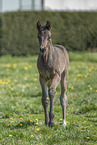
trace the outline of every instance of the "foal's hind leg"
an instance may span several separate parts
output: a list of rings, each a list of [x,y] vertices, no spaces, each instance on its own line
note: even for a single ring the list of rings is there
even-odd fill
[[[63,118],[63,122],[62,124],[65,128],[66,122],[66,112],[67,98],[66,94],[67,84],[68,74],[68,70],[66,70],[68,69],[64,70],[61,76],[61,90],[60,101],[62,108]]]

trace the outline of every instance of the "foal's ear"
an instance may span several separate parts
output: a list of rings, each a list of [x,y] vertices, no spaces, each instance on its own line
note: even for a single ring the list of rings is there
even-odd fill
[[[37,23],[37,28],[39,32],[41,29],[41,25],[39,21]]]
[[[46,27],[49,31],[51,29],[51,25],[49,21],[47,21],[46,26]]]

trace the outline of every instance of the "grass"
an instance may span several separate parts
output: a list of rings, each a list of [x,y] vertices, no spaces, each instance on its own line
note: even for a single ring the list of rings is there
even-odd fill
[[[60,85],[58,86],[56,96],[54,102],[54,108],[55,116],[54,120],[55,124],[54,128],[49,128],[44,125],[44,115],[43,108],[41,102],[41,90],[40,85],[38,79],[38,73],[36,64],[37,56],[19,57],[4,56],[0,58],[0,114],[1,112],[0,119],[0,145],[29,145],[33,144],[42,145],[60,145],[58,144],[65,145],[97,145],[97,53],[89,53],[83,52],[85,53],[69,53],[70,59],[69,73],[67,93],[68,100],[67,113],[67,124],[66,128],[62,128],[62,116],[60,103],[59,99],[60,91]]]

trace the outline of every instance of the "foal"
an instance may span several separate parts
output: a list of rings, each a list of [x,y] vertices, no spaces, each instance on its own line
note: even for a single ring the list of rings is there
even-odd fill
[[[56,89],[56,88],[61,81],[61,90],[60,101],[62,108],[63,117],[63,121],[62,125],[65,126],[66,124],[66,113],[65,115],[66,109],[67,98],[66,93],[67,83],[68,75],[69,59],[68,54],[66,50],[63,46],[59,45],[52,45],[51,34],[51,26],[49,21],[47,21],[47,23],[42,26],[41,25],[39,21],[37,22],[38,36],[40,46],[40,50],[37,62],[37,66],[39,73],[39,78],[42,90],[42,103],[44,108],[45,116],[45,124],[51,126],[49,127],[53,127],[54,125],[53,121],[54,115],[53,105]],[[48,116],[48,99],[49,101],[47,94],[47,86],[48,88],[48,92],[50,100],[50,111]]]

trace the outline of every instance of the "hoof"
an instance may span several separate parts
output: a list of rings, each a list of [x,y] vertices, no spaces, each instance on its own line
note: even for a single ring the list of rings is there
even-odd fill
[[[62,126],[65,127],[66,126],[66,122],[63,118]]]
[[[45,125],[48,126],[49,126],[49,122],[45,122]]]
[[[54,127],[54,123],[53,122],[49,122],[49,127]]]

